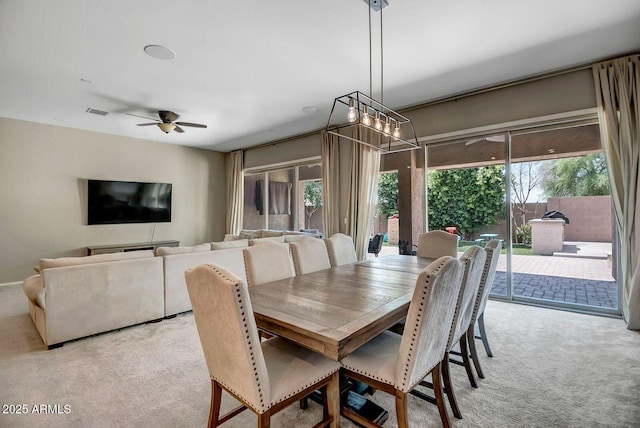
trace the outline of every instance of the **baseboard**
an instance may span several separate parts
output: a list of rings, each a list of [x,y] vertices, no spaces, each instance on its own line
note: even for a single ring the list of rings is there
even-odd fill
[[[0,287],[9,286],[19,285],[22,284],[22,281],[16,281],[18,282],[14,282],[0,283]]]

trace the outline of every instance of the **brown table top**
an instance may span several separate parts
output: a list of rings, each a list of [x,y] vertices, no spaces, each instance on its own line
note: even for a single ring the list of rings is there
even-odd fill
[[[413,273],[417,276],[419,273],[436,259],[419,257],[407,255],[389,255],[387,256],[372,258],[359,263],[360,266],[378,268],[388,270],[393,270]]]
[[[395,256],[379,257],[373,262],[347,265],[250,287],[249,292],[258,327],[286,338],[335,360],[339,360],[399,321],[406,316],[418,273],[423,262],[412,256],[398,256],[404,258],[396,260]],[[393,270],[384,264],[385,259],[392,263]],[[400,269],[404,261],[406,268]]]

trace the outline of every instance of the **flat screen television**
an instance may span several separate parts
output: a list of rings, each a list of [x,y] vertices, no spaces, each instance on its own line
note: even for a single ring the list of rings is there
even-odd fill
[[[96,180],[89,179],[88,184],[88,225],[107,224],[138,223],[165,222],[171,222],[172,183],[154,183]]]

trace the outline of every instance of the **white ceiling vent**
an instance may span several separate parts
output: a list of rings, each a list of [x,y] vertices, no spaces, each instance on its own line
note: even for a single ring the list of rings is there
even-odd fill
[[[108,112],[92,108],[89,108],[85,111],[88,113],[104,116],[105,116],[109,113]]]

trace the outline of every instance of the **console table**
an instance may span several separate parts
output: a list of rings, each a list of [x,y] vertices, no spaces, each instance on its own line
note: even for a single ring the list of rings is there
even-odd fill
[[[175,247],[179,246],[179,241],[173,240],[167,241],[160,241],[136,243],[90,246],[87,247],[87,255],[92,255],[109,253],[145,250],[154,250],[159,247]]]

